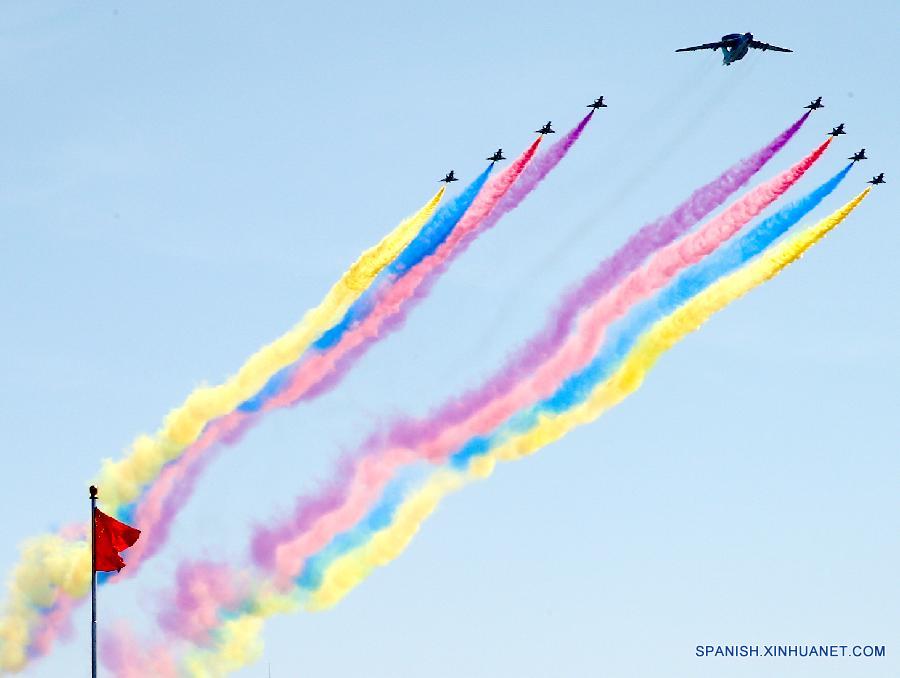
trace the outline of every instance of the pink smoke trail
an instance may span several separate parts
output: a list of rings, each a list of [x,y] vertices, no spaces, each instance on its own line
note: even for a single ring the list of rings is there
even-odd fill
[[[130,552],[126,576],[134,576],[144,561],[156,553],[165,543],[175,517],[192,494],[197,481],[218,450],[218,444],[239,439],[255,422],[259,415],[235,411],[210,424],[197,441],[177,460],[168,465],[142,498],[135,512],[135,523],[140,524],[145,536]],[[488,182],[448,237],[435,254],[419,263],[398,280],[402,281],[412,276],[420,283],[427,280],[429,285],[441,271],[432,261],[439,256],[443,267],[457,254],[457,246],[465,247],[477,233],[484,230],[483,223],[495,224],[499,217],[492,214],[498,207],[508,212],[528,194],[519,190],[515,204],[504,200],[524,174],[541,141],[540,136],[501,174]],[[376,331],[343,341],[328,350],[301,363],[285,387],[294,397],[286,398],[284,389],[263,405],[262,412],[295,404],[301,400],[316,397],[333,385],[377,338],[378,328],[386,319],[400,311],[399,305],[414,295],[410,294],[385,314],[383,306],[377,323],[365,322],[367,328],[375,327]],[[589,114],[569,133],[540,158],[540,171],[527,173],[532,191],[561,159],[578,138],[590,118]],[[383,295],[389,296],[393,287],[389,285]],[[354,328],[347,335],[357,334]],[[322,383],[327,376],[327,385]]]
[[[43,656],[49,653],[58,638],[70,638],[73,632],[71,617],[74,610],[83,602],[84,598],[75,598],[60,592],[51,610],[45,614],[39,626],[35,629],[32,643],[28,650],[32,656]]]
[[[495,393],[505,391],[536,367],[545,357],[554,353],[569,333],[575,318],[585,306],[609,290],[657,249],[672,242],[689,230],[725,201],[731,194],[749,181],[797,132],[810,115],[808,111],[765,147],[728,169],[718,177],[696,191],[669,214],[641,228],[613,255],[599,264],[595,270],[565,295],[561,303],[549,315],[549,321],[542,331],[508,358],[503,368],[491,379],[477,389],[448,402],[436,416],[422,422],[400,421],[392,427],[391,440],[394,444],[413,447],[434,436],[434,422],[460,421],[471,415],[481,402]]]
[[[213,458],[217,447],[221,443],[236,443],[246,430],[259,418],[258,414],[234,411],[209,424],[195,443],[189,446],[178,460],[167,465],[142,497],[135,511],[133,523],[141,526],[143,537],[129,551],[127,567],[116,577],[109,581],[116,582],[137,574],[145,561],[157,553],[165,544],[175,517],[191,496],[197,481]]]
[[[105,634],[101,642],[100,655],[102,664],[117,678],[146,678],[150,676],[157,678],[178,678],[179,671],[174,659],[165,645],[160,645],[147,649],[146,644],[139,642],[130,628],[123,623],[113,633]]]
[[[659,250],[643,268],[633,271],[616,287],[587,309],[577,320],[578,331],[571,334],[558,352],[545,362],[529,377],[509,391],[481,404],[480,409],[462,423],[447,423],[437,436],[416,450],[397,447],[358,460],[352,477],[344,470],[340,475],[349,488],[343,492],[328,491],[329,502],[317,520],[311,521],[310,504],[304,506],[303,529],[293,531],[283,525],[278,534],[266,533],[267,539],[281,543],[274,549],[275,583],[284,590],[289,589],[308,558],[330,543],[336,535],[351,528],[370,511],[399,467],[424,459],[433,463],[443,463],[451,453],[473,437],[486,434],[522,408],[553,393],[568,375],[586,366],[598,350],[608,326],[632,307],[666,285],[685,268],[697,262],[729,239],[798,181],[829,146],[830,139],[785,172],[747,193],[699,230]],[[235,572],[219,566],[212,573],[207,563],[179,570],[178,593],[164,615],[163,626],[175,635],[192,640],[207,638],[222,610],[234,610],[238,604],[233,594]],[[198,591],[207,598],[201,600],[195,595],[185,596],[184,591]],[[339,507],[334,504],[339,493],[345,497]],[[264,564],[271,568],[274,558],[266,558]],[[229,597],[218,592],[223,588],[229,592]],[[271,555],[270,546],[264,550]]]
[[[328,351],[310,357],[299,366],[281,390],[263,405],[262,411],[295,405],[299,401],[316,397],[335,385],[370,346],[385,333],[393,331],[402,325],[412,307],[426,296],[436,278],[458,253],[457,249],[485,230],[482,226],[519,177],[525,180],[524,170],[537,148],[539,137],[515,164],[488,184],[444,242],[429,256],[425,258],[392,285],[381,291],[370,313],[341,337],[340,341]],[[557,145],[567,140],[566,151],[575,142],[589,119],[589,115]],[[557,154],[547,153],[556,159]]]
[[[607,326],[629,308],[669,282],[681,270],[715,249],[792,186],[821,155],[829,145],[825,142],[792,168],[747,194],[697,232],[657,252],[644,269],[633,271],[613,292],[601,296],[578,321],[579,331],[570,337],[553,356],[535,369],[533,375],[501,393],[493,392],[470,405],[470,416],[461,422],[453,418],[440,422],[437,415],[428,419],[436,433],[417,449],[401,446],[358,457],[350,474],[344,466],[336,482],[317,500],[307,500],[292,519],[273,529],[258,529],[253,544],[253,556],[259,566],[275,571],[277,585],[284,589],[289,588],[308,557],[322,549],[338,534],[349,529],[367,514],[399,467],[424,459],[438,463],[473,436],[489,432],[522,407],[553,392],[569,373],[587,364],[601,343]],[[209,611],[218,606],[227,610],[236,603],[219,598],[204,602],[205,620],[214,623]],[[195,604],[169,614],[176,619],[180,613],[191,618]],[[194,585],[187,577],[179,576],[179,590]],[[185,638],[190,635],[176,631],[185,624],[171,624],[167,627]]]
[[[580,137],[594,114],[592,110],[571,130],[545,152],[534,159],[488,212],[483,213],[477,227],[465,228],[457,227],[448,239],[449,244],[443,252],[439,249],[433,256],[428,270],[414,292],[415,299],[420,300],[427,296],[433,284],[450,263],[467,249],[477,236],[491,228],[505,215],[520,205],[523,200],[538,187],[552,170],[560,163]],[[345,372],[365,351],[376,338],[372,337],[348,350],[346,354],[340,357],[327,375],[299,397],[303,399],[315,397],[330,389],[338,382]],[[383,329],[393,331],[404,323],[408,309],[402,313],[394,313],[387,321]]]
[[[428,417],[433,435],[415,447],[393,446],[359,462],[364,471],[353,478],[344,505],[328,514],[310,528],[274,545],[277,586],[288,587],[301,570],[308,558],[329,543],[338,534],[350,529],[370,511],[399,466],[419,461],[441,464],[471,438],[489,433],[521,409],[552,394],[569,375],[588,364],[601,345],[607,327],[629,309],[667,284],[683,269],[697,262],[724,243],[798,181],[827,148],[831,141],[826,141],[800,162],[773,179],[750,191],[699,230],[659,250],[645,267],[633,271],[617,286],[586,308],[578,320],[578,331],[571,333],[552,356],[542,356],[544,361],[511,387],[502,392],[494,392],[471,403],[469,417],[461,421]]]
[[[52,606],[44,612],[35,627],[33,633],[33,639],[28,649],[28,653],[31,658],[41,657],[49,654],[56,640],[60,638],[65,639],[71,637],[73,631],[71,617],[75,609],[83,602],[85,598],[75,598],[64,593],[59,592]],[[88,538],[88,531],[89,527],[87,523],[73,523],[62,526],[57,532],[58,536],[67,542],[86,542]]]
[[[230,609],[246,598],[249,588],[247,582],[241,580],[226,566],[209,562],[181,563],[176,574],[177,590],[163,610],[159,617],[160,626],[171,635],[187,639],[197,645],[206,645],[212,641],[208,630],[219,624],[218,613],[221,608]]]
[[[672,242],[720,204],[765,164],[797,131],[806,119],[805,115],[761,150],[727,170],[717,179],[698,190],[672,213],[644,227],[615,254],[604,262],[564,299],[564,303],[552,314],[546,328],[510,358],[500,372],[479,388],[446,405],[433,415],[417,422],[403,421],[392,427],[385,437],[383,462],[389,469],[403,462],[393,454],[408,454],[400,451],[429,449],[430,441],[439,440],[444,430],[471,417],[500,394],[508,392],[559,350],[579,312],[602,296],[654,251]],[[253,556],[259,566],[275,567],[280,574],[280,584],[285,585],[299,565],[325,537],[316,532],[287,543],[283,537],[293,531],[282,526],[274,530],[265,528],[258,531],[253,541]],[[374,491],[354,480],[344,505],[329,522],[343,525],[359,519],[363,506]],[[373,438],[368,444],[373,450],[379,447]],[[435,453],[430,450],[426,456],[433,457]],[[306,529],[296,533],[308,534]]]

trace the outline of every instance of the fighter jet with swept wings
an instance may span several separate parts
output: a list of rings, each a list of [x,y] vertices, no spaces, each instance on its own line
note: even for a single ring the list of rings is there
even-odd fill
[[[548,121],[544,126],[535,132],[542,135],[555,133],[555,130],[552,129],[551,124],[552,121]]]
[[[871,180],[866,183],[874,185],[882,184],[886,183],[884,179],[884,173],[882,172]]]
[[[502,148],[499,148],[493,155],[487,158],[488,161],[494,162],[507,159],[502,155]]]
[[[594,110],[604,107],[608,107],[604,102],[604,98],[605,97],[601,96],[592,103],[587,106],[589,108],[596,109]]]
[[[748,32],[743,34],[729,34],[722,37],[720,41],[716,42],[678,49],[675,52],[684,52],[708,49],[715,50],[721,49],[723,54],[723,65],[728,65],[743,58],[751,48],[766,51],[792,52],[792,50],[755,40],[753,34]]]
[[[846,133],[844,129],[844,123],[840,123],[836,128],[835,126],[829,134],[831,137],[836,137],[840,135],[845,135]]]
[[[862,148],[861,150],[855,153],[851,156],[848,159],[854,162],[860,161],[868,159],[865,153],[865,148]]]
[[[812,111],[824,107],[824,104],[822,104],[822,97],[820,96],[808,105],[804,107]]]
[[[446,174],[444,178],[439,181],[450,184],[449,183],[459,180],[454,176],[454,170],[452,170]]]

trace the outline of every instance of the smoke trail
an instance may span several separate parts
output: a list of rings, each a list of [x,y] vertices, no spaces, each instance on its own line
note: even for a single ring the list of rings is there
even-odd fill
[[[498,184],[505,185],[514,180],[533,154],[537,146],[533,145],[496,179],[488,183],[488,178],[494,166],[490,164],[459,196],[439,210],[422,230],[419,236],[410,243],[385,270],[382,276],[349,308],[340,321],[330,328],[313,344],[313,348],[320,354],[334,348],[350,329],[370,315],[385,292],[396,280],[420,263],[424,258],[432,255],[447,239],[453,230],[472,218],[471,213],[481,212],[493,197]],[[254,396],[241,403],[238,409],[243,412],[256,412],[263,408],[270,399],[289,387],[296,370],[293,366],[283,370],[276,375]]]
[[[309,610],[323,609],[336,603],[376,567],[386,565],[401,553],[424,521],[436,508],[444,496],[462,486],[466,480],[488,477],[499,460],[510,461],[532,453],[563,436],[571,429],[590,422],[638,388],[659,357],[682,339],[699,328],[718,311],[782,271],[839,224],[869,194],[867,189],[838,211],[725,277],[720,278],[663,318],[656,320],[610,377],[594,384],[584,400],[559,413],[542,415],[531,427],[498,439],[493,446],[476,454],[458,455],[449,468],[438,469],[425,485],[400,502],[389,496],[375,511],[383,514],[375,523],[383,523],[386,515],[390,524],[373,532],[367,541],[334,558],[316,577],[307,578],[314,586],[305,595],[293,594]],[[249,603],[226,621],[231,635],[241,636],[243,648],[251,644],[248,639],[259,633],[264,618],[283,610],[284,606]],[[196,651],[190,658],[190,664],[199,676],[210,667],[221,665],[225,648],[220,644],[213,648]],[[229,661],[252,661],[252,654],[235,654],[235,645],[230,644],[227,655]],[[684,290],[697,289],[686,284]],[[261,599],[272,593],[260,593]]]
[[[514,409],[559,386],[565,374],[581,367],[595,350],[612,310],[621,314],[622,298],[648,286],[655,288],[672,278],[680,267],[689,264],[703,253],[713,235],[723,238],[722,224],[743,214],[748,219],[747,205],[771,193],[789,178],[796,178],[821,151],[821,147],[795,167],[750,193],[698,232],[658,253],[645,270],[633,273],[612,295],[607,295],[580,320],[578,330],[557,359],[547,362],[529,383],[523,385],[523,393],[514,392],[510,398],[497,398],[502,402],[485,403],[477,416],[463,426],[435,429],[432,439],[415,449],[398,448],[360,459],[354,473],[345,464],[334,484],[318,499],[309,499],[298,511],[298,515],[274,530],[259,530],[254,541],[254,559],[264,568],[273,568],[277,551],[278,580],[283,586],[292,579],[311,555],[322,550],[337,533],[357,523],[375,502],[398,468],[424,457],[440,463],[463,440],[495,426]],[[768,218],[741,239],[694,268],[681,282],[682,289],[697,291],[698,281],[711,281],[759,253],[830,194],[851,169],[849,165],[831,179],[805,197]],[[650,324],[647,318],[630,334],[635,335]],[[467,446],[469,454],[478,447]]]
[[[399,468],[423,457],[442,463],[453,449],[461,445],[460,438],[470,437],[481,429],[493,427],[509,414],[509,402],[504,415],[498,415],[496,402],[484,407],[477,420],[447,435],[447,431],[438,432],[424,448],[390,450],[376,458],[362,458],[352,476],[346,464],[335,482],[318,498],[307,499],[295,518],[273,531],[259,531],[254,542],[254,557],[263,567],[272,569],[276,544],[279,575],[274,582],[283,588],[295,578],[307,589],[319,588],[322,570],[344,550],[365,540],[379,524],[371,516],[379,516],[382,524],[397,503],[397,491],[382,496],[383,489]],[[706,285],[758,254],[815,207],[836,188],[853,166],[848,166],[805,197],[769,217],[738,241],[708,258],[681,279],[678,293],[670,293],[657,314],[634,323],[630,335],[637,336],[661,313],[671,309]],[[795,178],[822,151],[821,147],[798,165],[744,197],[722,215],[684,241],[659,252],[645,270],[633,274],[615,292],[628,295],[648,284],[659,286],[675,275],[674,264],[688,265],[708,246],[711,235],[723,238],[722,224],[746,212],[747,205],[783,185],[787,177]],[[556,373],[551,380],[538,373],[534,380],[540,388],[524,388],[529,400],[546,393],[548,386],[558,387],[564,374],[584,364],[584,359],[593,352],[602,335],[602,326],[610,320],[604,315],[622,305],[615,295],[604,299],[579,321],[579,330],[571,339],[560,359],[542,366],[542,372]],[[473,468],[485,467],[489,462],[475,454],[489,447],[487,438],[478,444],[465,446],[457,458],[475,459]],[[192,615],[191,609],[175,606],[174,617],[183,614]],[[180,579],[179,587],[191,591],[196,585]],[[317,605],[323,605],[329,594],[317,595]],[[514,394],[512,406],[522,406],[523,400]],[[335,534],[347,529],[336,548]],[[687,257],[680,262],[672,261],[673,256]],[[370,518],[360,523],[368,510]],[[372,509],[380,498],[379,508]],[[331,584],[325,590],[336,587]]]
[[[779,231],[785,222],[771,221],[765,232],[753,233],[719,258],[685,274],[668,292],[648,305],[651,310],[640,313],[622,331],[622,337],[633,337],[620,347],[626,355],[609,374],[603,370],[588,370],[577,376],[554,397],[532,409],[536,416],[527,416],[528,426],[521,422],[495,434],[475,451],[468,445],[453,456],[449,469],[479,477],[489,475],[496,461],[517,459],[557,440],[574,427],[590,422],[638,388],[646,375],[663,353],[704,324],[711,316],[755,287],[774,277],[844,220],[871,190],[867,189],[831,215],[724,278],[720,273],[747,261],[765,247],[768,238]],[[334,603],[374,566],[384,562],[384,542],[406,544],[422,521],[405,519],[400,511],[405,503],[397,504],[389,499],[387,503],[398,507],[395,512],[402,517],[392,520],[391,527],[375,532],[368,543],[346,553],[329,565],[324,576],[316,586],[308,606],[314,609]],[[412,502],[424,502],[430,509],[412,512],[417,515],[427,515],[442,496],[460,484],[441,480],[437,492],[432,484],[412,495]],[[384,512],[391,509],[382,505],[378,510]],[[360,563],[367,565],[359,571]]]
[[[197,442],[176,462],[169,465],[137,506],[134,517],[146,534],[152,533],[154,538],[145,540],[130,551],[128,574],[135,575],[141,562],[152,555],[164,545],[173,519],[189,498],[198,479],[213,458],[212,450],[218,443],[240,438],[256,419],[250,413],[258,412],[264,403],[266,410],[273,408],[266,400],[285,389],[287,384],[296,383],[297,375],[287,382],[289,370],[281,370],[257,395],[243,403],[238,410],[212,423]],[[412,241],[385,270],[382,276],[358,301],[332,330],[333,334],[313,345],[316,350],[333,345],[333,336],[342,336],[373,308],[372,301],[411,268],[415,268],[439,246],[452,255],[460,239],[459,233],[473,233],[514,185],[534,155],[541,140],[540,136],[500,176],[487,182],[493,163],[454,201],[440,210]],[[567,150],[575,141],[586,123],[587,117],[560,145]],[[546,163],[542,178],[566,153],[555,152],[552,163]],[[317,395],[321,390],[303,395],[305,399]],[[307,372],[308,363],[303,363],[300,374]],[[330,375],[329,385],[334,384],[336,375]],[[344,362],[342,374],[351,364]]]
[[[380,294],[367,309],[368,316],[355,326],[352,334],[343,333],[331,352],[311,357],[309,363],[298,367],[288,383],[278,383],[279,392],[272,388],[265,396],[271,396],[263,405],[263,409],[289,406],[303,399],[316,397],[334,386],[346,372],[384,332],[392,331],[401,326],[413,305],[410,300],[421,300],[427,295],[435,281],[451,262],[479,235],[495,225],[503,216],[517,207],[546,177],[561,161],[580,137],[593,113],[586,116],[571,130],[545,152],[529,163],[539,143],[540,137],[493,186],[489,186],[484,201],[465,216],[438,249],[410,270],[402,280],[391,288],[379,290]]]
[[[780,150],[800,128],[809,116],[808,112],[755,154],[731,167],[714,180],[697,190],[669,214],[646,225],[636,233],[613,255],[599,264],[592,273],[565,295],[561,303],[550,313],[548,322],[544,329],[527,344],[512,354],[492,381],[483,387],[483,392],[489,393],[507,390],[519,379],[521,374],[533,371],[544,358],[556,352],[569,333],[577,314],[592,301],[608,291],[656,250],[669,244],[688,231],[744,184]],[[428,437],[430,433],[409,422],[407,426],[395,427],[392,437],[392,443],[403,446],[415,446]],[[440,415],[443,420],[460,420],[468,414],[464,403],[478,394],[467,394],[458,400],[449,402]]]
[[[163,465],[180,454],[186,446],[197,440],[207,423],[228,413],[259,390],[274,373],[297,360],[313,341],[336,322],[385,266],[395,258],[429,220],[443,195],[443,188],[412,217],[405,220],[375,246],[362,254],[331,289],[319,306],[306,313],[303,319],[288,332],[250,357],[235,375],[219,386],[198,388],[190,395],[182,406],[169,413],[162,428],[154,437],[142,436],[135,441],[130,454],[118,462],[105,461],[97,485],[103,488],[103,503],[107,511],[115,512],[123,505],[137,498],[140,491],[155,479]]]
[[[624,278],[611,297],[607,293],[598,296],[605,301],[605,310],[594,316],[593,327],[604,327],[612,318],[612,313],[621,314],[641,297],[649,294],[665,284],[680,269],[699,260],[732,236],[785,192],[819,159],[829,145],[829,139],[800,162],[777,177],[751,191],[700,230],[681,241],[667,245],[654,255],[644,273],[637,269]],[[553,355],[558,355],[561,343],[556,347],[532,343],[516,356],[520,361],[510,360],[499,373],[479,387],[452,401],[452,408],[443,408],[433,416],[406,428],[402,435],[408,436],[411,428],[415,431],[414,442],[407,437],[400,442],[392,433],[391,439],[401,445],[421,447],[436,439],[449,425],[464,421],[506,392],[520,388],[526,376],[540,370],[537,363],[544,361],[542,369],[547,370],[546,361]],[[572,339],[586,344],[584,335]],[[601,324],[600,317],[607,317]]]
[[[152,534],[153,538],[146,538],[130,550],[128,574],[134,575],[142,562],[156,553],[166,543],[171,523],[192,494],[197,481],[220,448],[219,443],[240,438],[255,421],[263,405],[276,394],[284,390],[292,378],[290,370],[283,370],[270,380],[260,392],[242,403],[237,410],[211,424],[200,438],[180,459],[168,466],[135,508],[135,521],[140,524],[146,536]],[[362,304],[352,306],[342,320],[328,331],[341,337],[372,309],[371,292],[380,289],[388,289],[393,282],[447,240],[455,228],[490,209],[519,175],[537,148],[537,141],[493,183],[487,181],[494,164],[489,165],[457,198],[439,210],[421,231],[385,270],[383,274],[358,301]],[[314,351],[329,353],[329,348],[320,349],[320,345],[330,346],[333,339],[323,342],[319,339],[313,346]],[[310,363],[303,362],[301,372]]]
[[[146,678],[150,675],[154,678],[176,678],[180,675],[176,661],[165,644],[148,648],[138,640],[128,627],[122,625],[112,633],[103,637],[99,653],[102,664],[118,678]]]
[[[197,388],[180,407],[169,413],[161,429],[153,436],[144,435],[137,438],[124,458],[118,462],[104,461],[99,480],[105,510],[122,518],[125,503],[132,501],[158,478],[163,467],[182,453],[186,447],[196,440],[207,423],[232,409],[259,389],[273,373],[297,359],[322,332],[340,319],[347,308],[416,235],[434,212],[444,192],[443,187],[418,212],[403,221],[376,245],[365,252],[347,270],[317,307],[307,312],[294,328],[250,357],[235,375],[219,386]],[[51,648],[55,628],[64,628],[65,609],[71,610],[72,601],[56,604],[60,594],[76,599],[86,595],[90,568],[85,569],[86,541],[74,543],[57,535],[45,535],[28,541],[23,547],[21,561],[13,573],[8,599],[0,621],[0,670],[19,670],[32,658],[44,654]],[[40,626],[38,644],[32,633]]]
[[[84,540],[70,541],[53,534],[27,540],[22,546],[20,562],[13,571],[9,587],[9,598],[4,616],[0,621],[0,669],[15,671],[22,669],[39,650],[45,650],[51,640],[42,633],[41,648],[32,647],[32,631],[40,622],[45,613],[52,614],[57,603],[63,604],[59,596],[79,598],[86,594],[90,585],[90,552],[87,544]]]
[[[801,122],[802,124],[802,119],[801,121],[798,121],[798,127]]]
[[[240,438],[255,421],[255,414],[266,403],[265,410],[272,409],[266,401],[291,383],[290,370],[282,370],[270,380],[260,392],[246,401],[235,411],[213,422],[181,458],[167,467],[134,509],[134,520],[142,526],[146,538],[130,549],[128,574],[132,576],[138,572],[140,564],[155,553],[165,544],[172,521],[191,495],[198,479],[214,457],[213,453],[218,443]],[[328,352],[336,337],[342,337],[371,310],[375,298],[409,270],[414,269],[440,245],[453,252],[447,242],[458,242],[457,232],[472,233],[496,206],[518,179],[538,148],[540,137],[497,178],[487,182],[494,164],[489,165],[454,201],[439,210],[421,231],[384,271],[381,277],[349,309],[342,320],[313,345],[314,350]],[[303,363],[300,372],[305,372],[308,363]],[[348,363],[343,365],[343,373],[350,367]],[[336,380],[332,374],[330,384]]]
[[[386,468],[393,468],[408,456],[405,450],[418,449],[420,459],[424,456],[433,458],[448,444],[445,436],[439,434],[480,411],[480,421],[493,420],[499,416],[496,407],[487,411],[487,403],[510,391],[524,376],[535,372],[540,364],[559,349],[565,336],[553,343],[541,342],[549,335],[547,330],[530,342],[511,359],[498,374],[483,386],[442,408],[433,416],[418,422],[402,421],[388,432],[386,447],[405,451],[398,456],[384,454],[380,463]],[[712,223],[709,231],[703,231],[695,242],[704,243],[720,230],[723,240],[783,192],[822,154],[827,146],[826,142],[800,163],[780,177],[759,188]],[[286,528],[281,528],[269,536],[262,530],[254,541],[254,557],[261,566],[272,566],[276,547],[280,552],[278,570],[288,573],[313,550],[322,546],[318,541],[290,545],[285,542]],[[365,483],[362,488],[351,490],[342,512],[342,522],[355,520],[367,502],[377,498],[377,491],[371,483]],[[573,315],[590,300],[583,293],[576,304],[567,304],[557,313],[565,319],[566,314]],[[790,129],[768,145],[764,152],[783,141]],[[560,327],[561,321],[552,315],[548,327]],[[705,246],[699,249],[696,258],[709,251]],[[757,165],[758,161],[743,161],[738,167],[748,164]],[[802,117],[791,129],[803,122]],[[596,270],[587,280],[597,276]],[[542,374],[538,382],[546,381]],[[667,218],[655,223],[666,223]]]
[[[173,519],[193,493],[197,481],[214,457],[213,453],[222,442],[237,441],[255,422],[262,403],[281,388],[290,372],[286,367],[276,374],[255,394],[238,405],[235,410],[211,422],[194,443],[176,460],[168,465],[135,505],[127,508],[133,513],[133,520],[141,526],[145,537],[129,550],[129,567],[125,572],[127,576],[134,576],[139,570],[141,564],[160,550],[165,545]],[[477,199],[493,167],[489,165],[459,196],[436,212],[402,250],[392,252],[395,258],[377,271],[383,274],[391,271],[398,275],[397,260],[404,260],[401,268],[427,253],[429,247],[437,247]],[[322,337],[343,325],[349,315],[360,312],[369,302],[365,301],[372,290],[384,285],[380,276],[361,294],[339,322],[335,323]],[[318,352],[319,338],[312,346],[311,353]]]
[[[424,298],[430,290],[432,284],[449,263],[476,237],[495,224],[504,215],[516,207],[527,195],[531,193],[568,152],[580,136],[591,116],[588,115],[564,137],[522,172],[520,181],[510,182],[504,191],[495,193],[493,203],[464,217],[450,235],[432,255],[424,259],[391,287],[386,290],[368,316],[343,337],[328,353],[312,356],[296,370],[289,384],[280,392],[265,403],[263,410],[292,405],[300,400],[315,397],[333,386],[347,370],[383,333],[393,331],[402,325],[415,302]]]
[[[747,194],[697,232],[658,251],[646,268],[632,272],[615,290],[603,296],[585,311],[578,328],[553,356],[546,356],[543,364],[528,372],[522,372],[518,381],[508,389],[482,388],[456,409],[454,416],[464,407],[467,418],[445,417],[446,408],[418,423],[417,430],[428,434],[417,438],[416,446],[391,444],[395,437],[392,432],[387,435],[388,445],[363,452],[370,456],[361,460],[359,477],[342,477],[349,485],[343,507],[329,510],[329,531],[304,528],[293,538],[284,526],[272,533],[262,529],[253,541],[253,553],[258,565],[277,568],[282,586],[294,575],[305,559],[339,529],[353,524],[378,496],[381,486],[373,480],[389,478],[395,469],[414,460],[427,460],[433,463],[443,462],[453,449],[470,439],[469,449],[476,450],[485,443],[481,436],[492,430],[520,409],[554,392],[567,376],[585,367],[602,342],[606,327],[629,308],[669,282],[680,270],[704,257],[796,182],[829,145],[825,142],[797,165]],[[849,166],[801,201],[778,212],[715,258],[712,265],[717,277],[727,271],[724,261],[733,267],[740,264],[734,253],[746,257],[754,251],[750,243],[759,242],[766,246],[807,213],[835,188],[849,170]],[[610,365],[606,356],[597,362]],[[641,331],[651,324],[645,319]],[[378,469],[376,477],[368,468]]]
[[[498,184],[513,180],[531,157],[535,149],[531,147],[496,180],[486,183],[494,166],[493,162],[453,201],[439,210],[422,230],[418,237],[411,242],[384,271],[382,285],[376,285],[350,308],[340,322],[323,334],[313,345],[316,350],[323,351],[335,345],[347,330],[370,312],[376,300],[376,289],[383,288],[385,283],[401,276],[427,256],[431,255],[447,238],[470,208],[478,209],[488,200]],[[253,399],[242,405],[240,409],[248,409],[274,392],[265,390]]]

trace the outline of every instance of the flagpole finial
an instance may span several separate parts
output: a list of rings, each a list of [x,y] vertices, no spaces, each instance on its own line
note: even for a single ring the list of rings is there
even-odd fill
[[[91,485],[89,488],[90,496],[90,498],[94,499],[97,498],[98,492],[98,490],[96,486]]]

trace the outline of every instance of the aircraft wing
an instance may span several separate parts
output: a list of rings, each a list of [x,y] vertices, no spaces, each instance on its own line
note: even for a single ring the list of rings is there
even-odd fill
[[[710,49],[715,50],[723,47],[725,43],[721,42],[708,43],[696,46],[688,47],[675,50],[677,52],[696,51],[694,50]]]
[[[772,45],[763,42],[752,40],[750,43],[750,47],[762,50],[769,50],[781,52],[792,52],[793,50]]]

